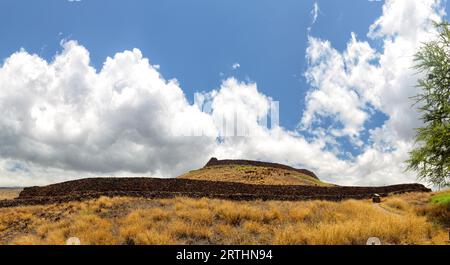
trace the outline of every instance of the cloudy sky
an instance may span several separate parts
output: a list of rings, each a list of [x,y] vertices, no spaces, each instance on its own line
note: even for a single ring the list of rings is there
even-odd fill
[[[44,0],[38,1],[2,0],[0,8],[0,186],[40,185],[81,177],[104,176],[142,176],[173,177],[185,171],[200,167],[211,157],[253,159],[283,163],[313,170],[324,180],[344,185],[381,185],[417,181],[415,175],[404,171],[404,163],[413,144],[414,129],[421,124],[409,98],[416,93],[415,83],[419,77],[412,68],[413,55],[422,42],[433,38],[434,30],[431,22],[446,19],[448,7],[445,0],[413,0],[271,1],[207,0],[179,1]],[[240,136],[223,124],[237,124],[248,133]],[[261,117],[269,116],[279,105],[279,123],[275,123],[276,115],[262,122]]]

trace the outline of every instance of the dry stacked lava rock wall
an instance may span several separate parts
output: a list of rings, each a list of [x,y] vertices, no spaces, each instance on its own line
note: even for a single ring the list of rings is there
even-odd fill
[[[124,196],[154,198],[172,198],[178,196],[183,196],[197,198],[206,197],[213,198],[239,200],[307,200],[316,199],[337,201],[345,199],[364,199],[369,198],[375,193],[385,196],[392,194],[411,192],[429,192],[430,190],[420,184],[407,184],[379,187],[327,187],[305,186],[263,185],[253,185],[237,183],[178,179],[134,178],[93,178],[66,182],[42,187],[32,187],[24,189],[17,200],[0,201],[0,207],[6,207],[27,204],[41,204],[63,202],[96,198],[100,196]]]

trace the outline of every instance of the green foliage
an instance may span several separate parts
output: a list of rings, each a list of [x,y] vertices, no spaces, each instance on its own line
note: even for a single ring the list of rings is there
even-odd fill
[[[441,186],[446,186],[450,184],[450,32],[449,25],[446,21],[445,23],[436,23],[438,34],[437,38],[424,44],[415,56],[415,66],[419,73],[424,74],[425,77],[418,80],[418,86],[422,91],[414,98],[421,114],[421,118],[424,123],[423,127],[417,129],[416,143],[420,146],[410,152],[410,159],[407,161],[409,170],[417,171],[420,178],[434,185]]]
[[[432,197],[431,200],[434,203],[446,204],[450,204],[450,191],[445,193],[439,194],[438,194]]]

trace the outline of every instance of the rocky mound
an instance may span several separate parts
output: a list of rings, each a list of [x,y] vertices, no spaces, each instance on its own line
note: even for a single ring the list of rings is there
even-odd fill
[[[183,179],[202,180],[228,182],[233,182],[249,184],[276,185],[295,185],[318,186],[333,186],[319,180],[319,178],[311,171],[304,169],[298,169],[285,165],[274,163],[246,160],[219,160],[215,158],[211,158],[207,164],[203,168],[191,171],[178,177]]]
[[[286,170],[293,171],[309,176],[316,179],[319,179],[313,172],[305,169],[297,169],[286,165],[275,163],[257,161],[247,160],[218,160],[217,158],[213,157],[208,162],[205,166],[206,167],[216,166],[231,165],[253,166],[260,167],[273,168],[282,169]]]

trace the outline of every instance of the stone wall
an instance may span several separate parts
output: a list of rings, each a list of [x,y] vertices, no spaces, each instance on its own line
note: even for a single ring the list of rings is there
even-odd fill
[[[290,201],[319,199],[337,201],[345,199],[369,199],[375,194],[385,195],[409,192],[427,192],[432,191],[421,184],[407,184],[377,187],[329,187],[274,185],[252,185],[239,183],[178,179],[134,178],[93,178],[72,181],[41,187],[31,187],[23,189],[18,199],[0,201],[0,207],[10,207],[20,205],[28,205],[78,201],[95,198],[102,196],[123,196],[153,198],[170,198],[181,196],[196,198],[206,197],[211,198],[239,200],[285,200]]]

